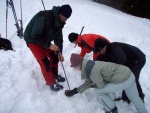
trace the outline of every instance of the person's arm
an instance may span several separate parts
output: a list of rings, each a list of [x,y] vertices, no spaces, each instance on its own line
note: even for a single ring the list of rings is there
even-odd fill
[[[38,17],[34,23],[34,24],[31,34],[30,38],[31,38],[34,44],[38,44],[46,48],[49,48],[51,44],[52,43],[48,42],[44,35],[44,32],[46,28],[46,21],[44,17]]]
[[[88,89],[92,86],[93,82],[90,78],[87,78],[85,82],[86,83],[84,83],[76,89],[79,91],[77,92],[81,93]]]
[[[93,60],[95,60],[101,55],[98,53],[94,53],[93,51]]]
[[[90,78],[87,78],[84,84],[83,84],[77,88],[75,88],[72,90],[65,90],[65,95],[69,97],[74,95],[78,93],[82,93],[83,92],[91,87],[93,83]]]
[[[104,70],[99,70],[98,72],[97,68],[93,68],[92,70],[93,70],[90,76],[91,76],[91,80],[95,83],[93,84],[97,84],[95,85],[100,89],[104,87],[105,83],[105,82],[101,74],[101,71],[106,71]]]
[[[81,49],[80,56],[84,57],[86,53],[81,47]]]
[[[60,52],[62,55],[63,45],[63,39],[62,30],[58,31],[55,35],[55,37],[54,42],[56,46],[57,44],[58,48],[59,46]]]

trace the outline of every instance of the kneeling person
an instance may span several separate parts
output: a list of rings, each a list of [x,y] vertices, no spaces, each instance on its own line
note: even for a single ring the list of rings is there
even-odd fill
[[[108,94],[108,93],[115,92],[123,90],[125,90],[126,93],[131,102],[135,105],[136,108],[138,113],[147,113],[147,111],[143,103],[138,94],[137,87],[136,88],[135,78],[133,74],[128,67],[121,65],[113,63],[100,61],[94,61],[85,59],[80,56],[80,55],[73,53],[71,56],[70,60],[71,62],[71,66],[81,71],[81,79],[85,79],[85,83],[78,87],[79,88],[75,88],[72,90],[66,90],[65,93],[66,96],[72,96],[75,94],[84,92],[86,90],[91,87],[93,83],[97,85],[97,92],[103,104],[106,111],[113,113],[118,113],[117,108],[113,100]]]

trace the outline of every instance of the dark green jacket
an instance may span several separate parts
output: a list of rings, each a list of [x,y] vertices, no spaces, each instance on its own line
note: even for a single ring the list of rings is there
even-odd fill
[[[43,47],[48,49],[50,47],[51,43],[51,41],[55,41],[53,42],[59,47],[61,52],[62,52],[63,44],[62,46],[63,42],[62,29],[65,24],[65,21],[64,23],[60,22],[59,17],[59,5],[58,7],[54,6],[52,10],[42,11],[38,12],[31,20],[28,24],[25,30],[24,34],[24,38],[27,44],[29,43],[33,44],[37,44]]]

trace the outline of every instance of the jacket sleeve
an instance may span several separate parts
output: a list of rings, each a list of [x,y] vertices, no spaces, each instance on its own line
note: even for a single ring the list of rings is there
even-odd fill
[[[86,53],[83,49],[81,49],[80,56],[84,57]]]
[[[54,43],[59,47],[61,53],[62,53],[63,47],[63,40],[62,29],[61,29],[55,33]]]
[[[83,84],[77,88],[77,90],[80,94],[81,93],[83,92],[91,87],[93,83],[90,78],[87,78],[84,84]]]
[[[33,43],[38,44],[46,48],[49,48],[51,43],[48,41],[46,39],[44,35],[44,32],[46,28],[46,21],[44,17],[38,17],[35,22],[31,33],[31,37],[30,38],[32,39]]]
[[[91,76],[91,80],[96,84],[99,89],[103,88],[105,84],[105,81],[104,81],[102,76],[100,72],[101,71],[97,71],[97,68],[93,68],[93,70],[90,76]]]
[[[93,51],[93,60],[96,60],[99,56],[101,54],[97,53],[94,53]]]

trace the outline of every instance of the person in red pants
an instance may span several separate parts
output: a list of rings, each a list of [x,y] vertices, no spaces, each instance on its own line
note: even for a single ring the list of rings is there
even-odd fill
[[[24,38],[28,46],[39,64],[40,65],[43,76],[45,78],[46,84],[46,85],[50,86],[50,89],[54,91],[58,91],[63,89],[63,86],[58,83],[59,82],[64,82],[65,80],[65,78],[59,75],[58,74],[58,63],[59,61],[62,62],[64,61],[64,58],[62,54],[63,44],[63,39],[62,30],[65,24],[65,21],[71,16],[72,10],[70,6],[71,5],[66,4],[66,5],[59,6],[57,7],[55,6],[51,9],[53,10],[42,11],[38,12],[30,21],[27,26],[24,33]],[[54,40],[54,44],[50,43]]]

